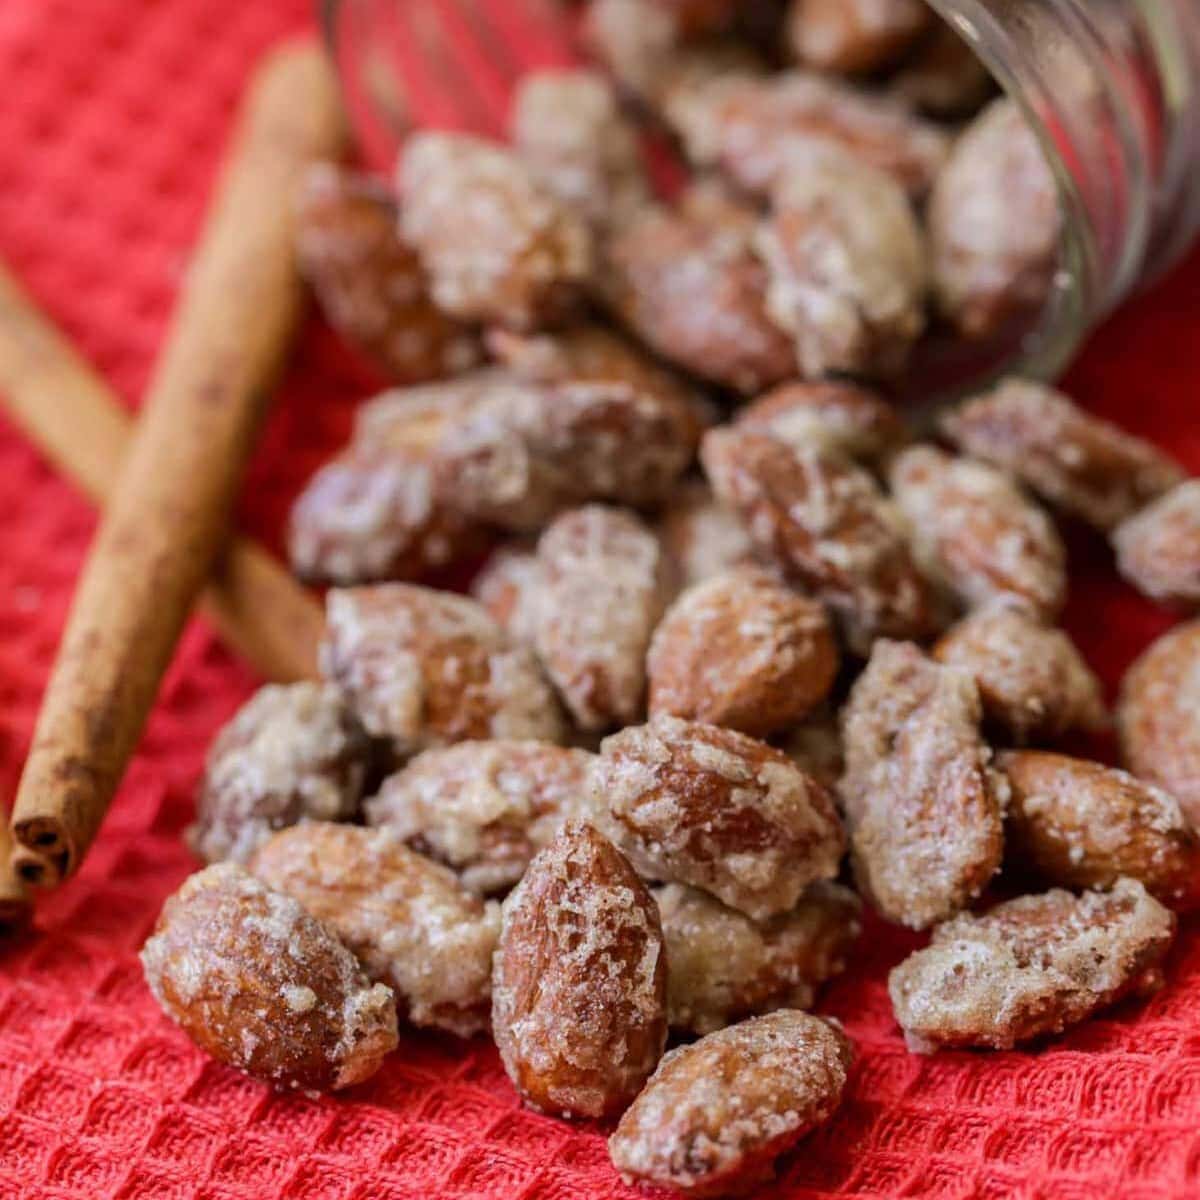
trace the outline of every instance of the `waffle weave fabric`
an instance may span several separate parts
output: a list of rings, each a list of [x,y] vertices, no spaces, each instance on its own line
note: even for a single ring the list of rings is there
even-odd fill
[[[379,1077],[347,1096],[326,1102],[276,1094],[207,1059],[157,1012],[135,957],[165,897],[193,867],[180,839],[207,741],[256,684],[199,620],[190,627],[121,794],[80,877],[40,903],[34,934],[0,950],[0,1198],[300,1198],[558,1200],[632,1198],[610,1167],[602,1135],[522,1111],[489,1044],[408,1035]],[[283,35],[311,26],[310,0],[3,0],[0,6],[0,253],[69,336],[132,406],[147,380],[241,87],[258,54]],[[1143,1007],[1125,1007],[1033,1053],[915,1057],[905,1051],[885,994],[886,971],[916,940],[872,926],[860,962],[825,998],[862,1050],[841,1115],[791,1156],[769,1197],[934,1197],[1158,1200],[1200,1196],[1200,928],[1185,922],[1163,992]],[[11,797],[78,566],[95,524],[90,507],[0,418],[0,781]],[[1200,472],[1199,257],[1111,322],[1075,367],[1067,386],[1095,410],[1163,443]],[[239,517],[245,528],[277,547],[283,516],[300,483],[347,433],[354,404],[373,383],[315,320],[306,332],[251,471]],[[1169,620],[1116,583],[1104,548],[1084,538],[1072,545],[1073,591],[1067,623],[1109,684]],[[475,1],[502,14],[511,0]]]

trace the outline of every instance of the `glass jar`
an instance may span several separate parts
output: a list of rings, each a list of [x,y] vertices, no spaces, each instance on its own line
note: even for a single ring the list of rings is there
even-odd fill
[[[1017,338],[935,369],[937,391],[958,391],[1003,371],[1051,379],[1064,368],[1090,330],[1134,290],[1178,260],[1200,230],[1200,4],[1195,0],[929,0],[1021,105],[1041,141],[1059,186],[1063,220],[1060,267],[1044,310]],[[321,0],[323,22],[364,158],[373,166],[389,168],[408,129],[427,124],[502,136],[506,96],[521,71],[575,62],[568,24],[553,0]]]

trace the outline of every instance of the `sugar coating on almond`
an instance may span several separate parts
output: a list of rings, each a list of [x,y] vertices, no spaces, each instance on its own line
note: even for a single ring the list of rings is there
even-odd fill
[[[386,827],[417,850],[449,866],[469,890],[483,894],[498,892],[517,884],[535,853],[549,844],[568,819],[587,815],[590,754],[537,741],[470,741],[422,753],[385,781],[379,793],[365,805],[368,824]]]
[[[641,1095],[627,1111],[608,1143],[613,1162],[627,1182],[671,1188],[691,1197],[729,1196],[772,1178],[775,1159],[833,1114],[840,1102],[853,1056],[852,1044],[837,1026],[805,1013],[786,1009],[738,1023],[668,1053]]]
[[[673,494],[663,514],[658,527],[661,542],[670,564],[673,577],[682,588],[699,583],[731,568],[749,564],[753,559],[753,545],[741,521],[732,510],[718,502],[706,484],[698,480],[689,480]]]
[[[1142,592],[1159,602],[1194,611],[1200,606],[1200,479],[1179,485],[1114,529],[1112,540],[1121,574]]]
[[[1130,994],[1146,994],[1162,986],[1161,961],[1174,937],[1176,918],[1136,881],[1123,879],[1109,892],[1087,892],[1079,897],[1061,889],[1000,904],[983,916],[962,915],[938,927],[928,948],[914,953],[890,973],[889,988],[895,1013],[911,1050],[927,1053],[943,1047],[976,1046],[1004,1049],[1041,1036],[1057,1033]]]
[[[785,587],[761,568],[744,567],[716,576],[685,591],[669,609],[655,631],[647,660],[651,715],[666,713],[764,736],[801,720],[827,695],[838,670],[839,656],[833,630],[822,605]]]
[[[534,547],[518,542],[498,549],[471,582],[470,593],[504,630],[519,642],[532,643],[536,625],[533,615],[535,593],[540,584],[541,571]]]
[[[371,978],[392,987],[404,1016],[415,1025],[436,1027],[466,1037],[486,1029],[489,1016],[491,959],[499,934],[499,909],[495,903],[486,904],[464,890],[451,872],[408,849],[390,831],[309,822],[278,834],[258,850],[249,869],[271,887],[294,898],[335,933],[354,952]]]
[[[666,563],[656,535],[631,512],[592,505],[563,514],[542,533],[536,554],[542,571],[534,600],[534,644],[542,664],[575,721],[582,729],[603,729],[637,720],[644,709],[647,648],[667,600]]]
[[[167,900],[154,932],[142,949],[141,959],[147,983],[164,1012],[202,1048],[222,1061],[277,1086],[322,1090],[346,1088],[373,1075],[397,1042],[395,999],[389,987],[369,982],[352,954],[329,928],[293,899],[267,887],[234,863],[219,863],[192,876]]]
[[[977,609],[949,630],[933,648],[936,660],[968,671],[975,678],[987,720],[1019,744],[1057,738],[1072,730],[1100,731],[1108,722],[1101,683],[1066,633],[1046,624],[1025,603],[1004,596]]]
[[[666,1039],[666,963],[658,911],[647,889],[618,851],[591,826],[573,821],[534,859],[520,884],[504,902],[502,932],[493,972],[493,1030],[504,1066],[518,1090],[533,1107],[556,1115],[599,1118],[621,1111],[636,1095],[659,1061]]]
[[[838,790],[850,835],[852,859],[860,888],[887,919],[919,929],[949,917],[973,901],[999,868],[1003,847],[1003,784],[989,770],[990,751],[979,734],[981,711],[977,687],[969,673],[932,662],[912,643],[877,641],[867,667],[854,686],[841,718],[846,767]]]
[[[263,686],[234,716],[211,744],[197,798],[197,819],[186,835],[194,852],[209,863],[228,859],[243,863],[275,831],[307,818],[328,821],[346,820],[357,814],[370,754],[367,736],[334,687],[312,683]]]
[[[558,741],[562,735],[561,714],[530,649],[512,641],[478,603],[466,597],[402,583],[332,591],[327,596],[327,635],[321,651],[322,674],[333,683],[372,736],[389,739],[398,755],[407,755],[425,748],[474,738],[507,737]]]
[[[842,971],[860,931],[861,903],[852,891],[833,883],[814,883],[792,910],[758,923],[700,890],[673,883],[654,890],[663,924],[668,963],[668,1011],[671,1027],[705,1035],[741,1019],[780,1008],[810,1009],[821,985]]]
[[[829,793],[782,754],[763,743],[733,731],[661,715],[642,727],[631,727],[604,740],[592,773],[592,794],[604,829],[645,877],[691,884],[758,920],[792,909],[809,883],[836,876],[844,847],[844,836]]]

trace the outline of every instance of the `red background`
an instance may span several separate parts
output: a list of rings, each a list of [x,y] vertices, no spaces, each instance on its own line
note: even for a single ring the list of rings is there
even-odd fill
[[[256,683],[198,620],[189,629],[128,779],[81,876],[39,905],[36,934],[0,950],[0,1197],[307,1197],[416,1198],[488,1196],[527,1200],[632,1197],[612,1173],[600,1135],[522,1111],[488,1044],[409,1036],[378,1078],[349,1096],[319,1102],[275,1094],[204,1058],[155,1009],[135,957],[161,902],[193,865],[179,842],[206,742]],[[0,255],[131,406],[142,391],[198,224],[239,91],[255,57],[282,35],[311,25],[309,0],[0,0]],[[1146,1005],[1124,1007],[1031,1054],[909,1056],[893,1024],[885,990],[886,971],[914,942],[903,934],[871,928],[858,966],[829,992],[824,1007],[842,1018],[862,1050],[841,1116],[787,1159],[781,1182],[762,1196],[1118,1197],[1200,1196],[1200,938],[1186,921],[1162,993]],[[0,784],[11,795],[94,512],[0,417]],[[1081,401],[1164,444],[1200,472],[1195,396],[1200,380],[1200,257],[1108,324],[1072,372],[1068,386]],[[372,383],[315,320],[306,334],[255,461],[240,513],[244,527],[274,544],[295,488],[346,431],[353,403]],[[1115,582],[1104,547],[1076,536],[1070,628],[1111,686],[1129,660],[1168,620]],[[494,0],[503,21],[515,5]]]

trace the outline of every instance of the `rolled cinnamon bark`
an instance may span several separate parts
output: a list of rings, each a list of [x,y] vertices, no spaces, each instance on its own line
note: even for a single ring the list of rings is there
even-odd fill
[[[30,915],[29,896],[17,867],[11,862],[12,836],[7,825],[0,819],[0,936],[16,931],[26,924]]]
[[[0,404],[29,439],[93,501],[103,506],[111,492],[133,433],[133,419],[112,391],[33,302],[9,271],[0,263]],[[273,556],[249,539],[233,537],[217,562],[201,603],[223,640],[268,681],[287,683],[317,677],[316,654],[324,626],[322,606]]]
[[[225,170],[119,478],[81,575],[20,784],[13,816],[13,834],[35,857],[24,862],[27,879],[53,884],[75,871],[97,830],[136,743],[189,609],[214,565],[229,512],[264,409],[267,390],[282,363],[301,311],[302,289],[294,267],[291,203],[301,173],[310,162],[338,154],[345,134],[331,70],[320,50],[310,45],[273,52],[262,65],[243,108]]]

